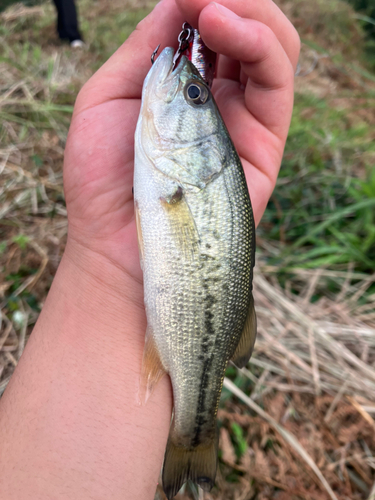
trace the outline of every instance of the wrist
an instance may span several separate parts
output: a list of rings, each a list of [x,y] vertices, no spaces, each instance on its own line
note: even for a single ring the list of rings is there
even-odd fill
[[[133,343],[137,340],[138,346],[143,349],[146,320],[143,299],[143,284],[137,281],[123,269],[106,257],[81,245],[77,241],[68,240],[67,246],[42,312],[41,318],[52,309],[54,315],[59,314],[61,325],[74,319],[79,325],[79,330],[75,328],[66,328],[65,334],[78,336],[90,343],[99,341],[102,346],[104,337],[107,345],[112,339],[116,344],[120,337],[125,345],[130,338]]]
[[[103,499],[108,497],[108,491],[113,499],[128,497],[153,498],[167,438],[170,420],[172,395],[169,381],[166,376],[159,384],[145,406],[138,405],[139,378],[143,349],[146,323],[141,286],[106,259],[101,256],[73,246],[69,242],[43,309],[19,364],[1,401],[0,416],[0,467],[3,479],[2,490],[7,499],[15,499],[14,484],[21,485],[30,493],[30,498],[94,498]]]

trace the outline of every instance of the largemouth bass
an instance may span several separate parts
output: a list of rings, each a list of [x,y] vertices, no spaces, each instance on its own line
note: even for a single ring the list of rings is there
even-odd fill
[[[255,249],[255,232],[253,214],[243,169],[210,90],[193,64],[184,55],[173,70],[173,49],[165,48],[151,68],[144,82],[141,109],[135,135],[134,199],[141,261],[144,277],[144,298],[148,323],[147,327],[141,379],[142,399],[146,400],[155,385],[166,372],[170,375],[173,387],[174,411],[164,460],[162,477],[163,487],[168,500],[175,495],[186,480],[190,479],[209,492],[214,483],[217,466],[217,431],[216,418],[225,370],[230,359],[240,368],[249,361],[256,335],[256,321],[252,293],[252,283]]]

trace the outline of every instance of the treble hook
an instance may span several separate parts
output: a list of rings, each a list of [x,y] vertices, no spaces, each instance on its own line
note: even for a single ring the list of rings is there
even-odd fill
[[[180,58],[182,54],[188,47],[193,34],[193,29],[189,23],[185,22],[184,22],[182,26],[182,30],[179,35],[178,38],[179,46],[174,56],[172,69],[175,69],[176,65]]]
[[[152,65],[153,65],[155,61],[155,57],[160,47],[160,44],[159,44],[154,51],[151,56],[151,61]]]

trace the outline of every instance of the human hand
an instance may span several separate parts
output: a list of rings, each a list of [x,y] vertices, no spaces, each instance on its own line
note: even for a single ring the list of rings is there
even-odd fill
[[[153,498],[170,424],[172,396],[167,377],[160,382],[146,406],[137,405],[135,394],[138,386],[146,322],[143,303],[142,279],[137,246],[132,194],[135,127],[140,107],[142,83],[150,67],[150,56],[156,46],[175,46],[183,21],[198,26],[204,40],[211,49],[220,53],[217,79],[214,83],[213,93],[242,161],[246,173],[256,221],[260,219],[275,183],[287,134],[293,104],[293,74],[299,51],[299,40],[293,27],[271,0],[219,0],[230,9],[227,18],[218,7],[203,0],[162,0],[125,43],[84,86],[77,99],[65,153],[64,180],[69,222],[69,234],[66,252],[35,328],[0,405],[0,466],[4,498],[112,498]]]
[[[294,90],[294,75],[298,60],[300,48],[300,40],[297,32],[291,23],[272,0],[220,0],[216,3],[205,0],[176,0],[184,18],[195,27],[199,27],[200,33],[206,45],[219,55],[216,78],[212,90],[213,94],[241,160],[246,176],[256,223],[258,225],[274,188],[279,170],[292,114]]]
[[[199,26],[202,37],[210,48],[220,54],[217,76],[212,89],[219,108],[241,159],[246,174],[256,222],[260,220],[275,184],[287,135],[293,104],[293,80],[299,52],[299,38],[294,28],[272,1],[221,0],[223,6],[203,0],[162,0],[148,17],[143,20],[125,43],[85,85],[78,96],[65,153],[64,178],[69,220],[69,246],[79,246],[81,253],[105,259],[126,274],[134,288],[141,290],[141,275],[136,238],[132,194],[135,127],[139,112],[143,81],[150,67],[150,56],[156,46],[175,46],[182,23],[186,20],[195,27]]]

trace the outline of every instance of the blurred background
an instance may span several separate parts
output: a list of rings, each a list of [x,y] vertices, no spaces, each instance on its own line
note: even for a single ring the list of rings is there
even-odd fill
[[[278,4],[296,26],[303,43],[296,84],[295,108],[278,183],[257,233],[257,262],[254,288],[259,325],[259,332],[255,352],[246,370],[228,369],[218,418],[220,429],[220,465],[215,489],[200,498],[234,500],[326,500],[375,500],[375,80],[375,5],[373,0],[278,0]],[[68,229],[62,183],[63,152],[75,98],[82,85],[118,47],[156,3],[145,0],[77,0],[79,19],[85,47],[73,48],[56,35],[56,13],[52,1],[17,2],[0,0],[0,395],[4,391],[42,307],[64,249]],[[186,490],[179,498],[194,498],[194,492]]]

